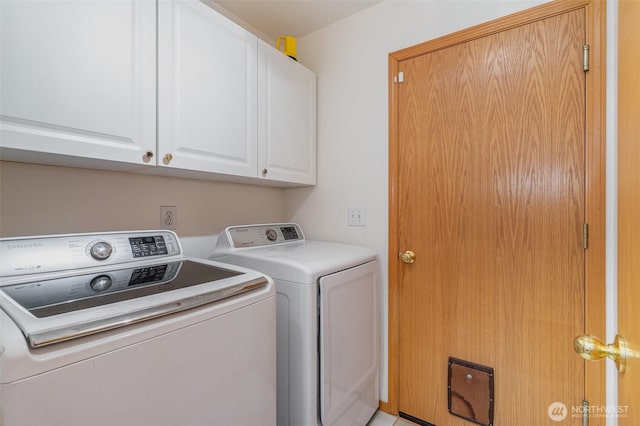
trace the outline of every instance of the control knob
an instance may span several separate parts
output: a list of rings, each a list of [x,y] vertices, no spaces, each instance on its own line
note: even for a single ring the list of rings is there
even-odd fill
[[[277,234],[275,230],[271,229],[267,229],[265,233],[268,240],[272,242],[276,241],[277,239]]]
[[[93,258],[97,260],[105,260],[110,257],[113,251],[113,248],[109,242],[103,241],[98,241],[92,245],[90,249],[90,253]]]
[[[99,275],[91,280],[90,285],[91,289],[97,292],[101,292],[108,289],[112,284],[112,278],[107,275]]]

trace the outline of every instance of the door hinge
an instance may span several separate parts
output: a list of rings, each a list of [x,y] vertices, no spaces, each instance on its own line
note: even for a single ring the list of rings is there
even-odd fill
[[[583,400],[582,403],[583,408],[582,412],[583,418],[583,426],[588,426],[589,424],[589,404],[587,400]]]
[[[402,72],[397,72],[399,73],[395,76],[394,77],[394,83],[403,83],[404,81],[404,73]]]
[[[589,52],[590,46],[587,44],[586,43],[583,47],[583,69],[585,72],[589,70]]]
[[[587,223],[584,223],[583,226],[583,248],[586,249],[588,248],[589,231],[589,227]]]

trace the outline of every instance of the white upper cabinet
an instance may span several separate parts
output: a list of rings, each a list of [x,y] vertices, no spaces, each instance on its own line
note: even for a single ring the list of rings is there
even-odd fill
[[[152,1],[32,1],[2,0],[0,4],[0,157],[5,160],[48,162],[76,166],[102,166],[113,168],[124,163],[142,164],[147,151],[156,152],[156,4]]]
[[[160,1],[159,6],[159,37],[158,166],[203,172],[220,173],[234,176],[257,177],[257,37],[253,35],[206,5],[198,1]]]
[[[316,183],[316,78],[315,74],[279,51],[259,40],[258,45],[259,56],[258,105],[258,155],[259,175],[262,179],[312,185]]]
[[[124,0],[56,1],[0,0],[0,159],[5,160],[119,170],[125,169],[150,173],[210,179],[226,179],[280,186],[315,184],[316,166],[315,105],[316,75],[202,2],[195,0]]]

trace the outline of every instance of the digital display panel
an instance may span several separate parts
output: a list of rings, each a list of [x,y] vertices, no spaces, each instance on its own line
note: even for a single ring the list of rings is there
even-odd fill
[[[287,227],[281,227],[280,229],[282,233],[285,240],[290,240],[294,239],[294,240],[299,238],[295,227],[291,226]]]
[[[129,240],[132,252],[134,258],[168,254],[167,247],[163,236],[147,236],[141,237],[129,238]]]

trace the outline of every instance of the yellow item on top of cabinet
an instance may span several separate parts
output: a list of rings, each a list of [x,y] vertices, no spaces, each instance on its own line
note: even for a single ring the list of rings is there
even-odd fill
[[[278,50],[282,52],[286,55],[297,61],[296,54],[296,45],[297,41],[296,37],[290,36],[282,36],[278,37],[276,46]]]

